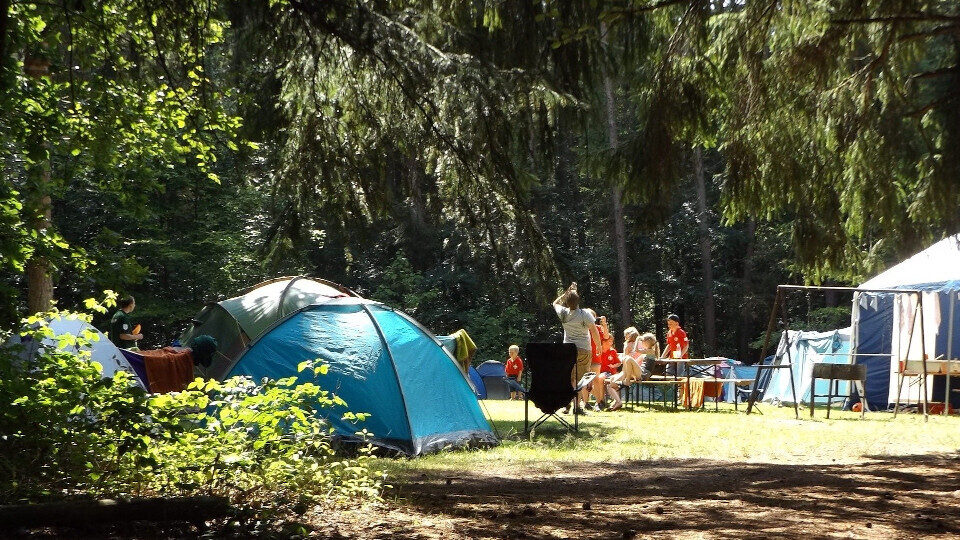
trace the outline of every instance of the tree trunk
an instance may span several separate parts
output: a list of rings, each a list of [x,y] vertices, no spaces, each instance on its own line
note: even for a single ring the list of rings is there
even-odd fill
[[[751,218],[747,223],[747,243],[744,254],[740,291],[741,292],[738,353],[740,359],[747,358],[749,348],[748,344],[753,313],[752,308],[751,287],[753,264],[753,257],[756,233],[756,222]]]
[[[232,509],[226,497],[208,496],[135,499],[128,501],[105,500],[85,501],[74,501],[40,504],[8,506],[0,507],[0,530],[14,530],[20,528],[47,527],[84,527],[102,525],[110,523],[137,521],[184,521],[202,524],[204,521],[229,515]]]
[[[615,290],[615,303],[622,328],[632,325],[630,298],[629,267],[627,254],[624,211],[622,200],[622,189],[615,184],[611,189],[611,214],[613,234],[613,244],[617,261],[617,280]],[[605,68],[603,75],[606,106],[608,140],[611,150],[619,146],[616,116],[616,107],[613,90],[613,80]],[[606,43],[606,25],[601,22],[601,32],[602,40]]]
[[[50,228],[52,220],[52,205],[50,195],[50,184],[51,176],[49,154],[44,162],[39,165],[39,170],[30,171],[31,185],[25,196],[25,211],[28,216],[28,225],[36,234],[37,242],[42,242],[46,230]],[[53,297],[53,286],[49,262],[45,256],[34,252],[26,262],[26,271],[28,294],[27,305],[29,314],[49,311]],[[49,64],[44,58],[28,58],[24,61],[27,74],[35,78],[49,77]],[[48,141],[41,139],[32,142],[48,148]]]
[[[8,32],[9,12],[11,3],[10,0],[0,0],[0,66],[6,61],[6,37]]]
[[[706,200],[706,182],[703,162],[702,147],[698,145],[694,148],[693,159],[694,171],[697,189],[699,236],[703,285],[704,289],[704,321],[703,352],[704,356],[714,356],[716,349],[716,327],[714,288],[712,268],[712,250]]]

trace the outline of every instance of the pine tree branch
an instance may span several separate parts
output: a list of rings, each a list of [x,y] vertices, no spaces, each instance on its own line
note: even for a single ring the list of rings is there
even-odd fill
[[[956,65],[947,67],[923,72],[912,75],[909,79],[910,81],[922,79],[934,78],[957,73],[960,66]]]
[[[897,41],[903,42],[915,39],[919,39],[933,37],[941,35],[960,34],[960,23],[939,26],[930,30],[910,33],[902,35]]]
[[[960,21],[960,15],[932,14],[912,14],[908,15],[902,15],[878,17],[844,18],[830,20],[832,24],[844,25],[863,24],[880,24],[900,22],[926,22],[930,21],[945,22],[955,22]]]

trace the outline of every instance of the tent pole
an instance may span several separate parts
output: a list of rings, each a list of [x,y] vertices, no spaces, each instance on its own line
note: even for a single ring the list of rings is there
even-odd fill
[[[795,385],[795,381],[793,373],[793,363],[790,351],[789,326],[789,317],[786,302],[782,302],[781,306],[783,313],[783,331],[786,338],[787,346],[786,350],[788,363],[788,370],[790,377],[790,382],[794,408],[795,412],[795,418],[799,420],[799,406],[796,393]],[[811,397],[813,393],[813,389],[811,389]]]
[[[956,291],[949,292],[950,297],[949,318],[947,348],[947,364],[945,386],[945,405],[943,414],[948,415],[950,410],[951,380],[951,370],[953,358],[953,349],[952,345],[953,337],[954,319]]]
[[[898,373],[901,373],[906,367],[906,363],[909,359],[912,342],[917,321],[919,305],[915,305],[913,314],[910,320],[911,324],[908,338],[906,354],[907,358],[902,369],[899,365],[899,358],[903,357],[899,354],[902,350],[900,339],[898,342]],[[903,381],[905,376],[901,374],[901,380],[900,378],[897,400],[897,408],[899,405],[900,397],[899,392],[902,391]],[[908,396],[907,405],[911,404]],[[918,406],[920,403],[920,399],[918,395]],[[895,299],[900,300],[899,296]]]
[[[929,421],[928,408],[928,395],[927,378],[928,374],[927,365],[927,355],[925,347],[925,342],[924,313],[922,296],[922,292],[917,293],[919,310],[921,339],[921,357],[923,373],[922,389],[923,395],[923,409],[925,422]]]
[[[764,343],[761,350],[761,354],[758,363],[758,367],[748,402],[746,413],[749,415],[752,411],[758,392],[758,384],[763,370],[762,368],[768,349],[772,332],[775,324],[777,311],[782,299],[782,290],[779,285],[778,287],[765,334]]]
[[[900,367],[900,359],[904,356],[901,354],[902,348],[901,334],[897,328],[898,335],[897,344],[898,346],[895,357],[891,347],[891,372],[893,369],[894,358],[896,358],[896,363],[897,367],[896,372],[898,379],[897,392],[895,400],[894,419],[898,414],[903,384],[905,378]],[[893,296],[895,314],[901,312],[900,305],[902,303],[900,295]],[[895,329],[891,329],[892,334]],[[908,342],[908,352],[909,350],[909,340]],[[911,329],[911,338],[912,336],[912,327]]]
[[[856,315],[859,304],[859,292],[855,292],[853,296],[851,312],[851,338],[850,353],[848,357],[848,362],[852,365],[858,363],[857,358],[858,347],[859,345],[858,340],[859,316]],[[855,385],[848,385],[849,397],[852,401],[853,392],[856,387]],[[858,393],[865,392],[865,386],[861,389],[857,388]],[[861,400],[865,400],[867,396],[860,395]]]

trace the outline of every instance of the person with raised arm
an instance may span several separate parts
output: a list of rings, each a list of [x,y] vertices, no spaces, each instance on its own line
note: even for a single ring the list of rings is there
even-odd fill
[[[580,307],[580,298],[577,292],[577,285],[574,281],[564,292],[553,301],[552,305],[562,325],[564,332],[563,342],[576,344],[577,350],[577,358],[576,365],[571,374],[571,383],[575,387],[577,383],[590,369],[592,360],[592,343],[600,343],[599,333],[595,324],[596,320],[590,313]],[[581,390],[579,398],[585,405],[589,399],[589,386]],[[579,401],[575,405],[577,412],[583,414]],[[569,408],[564,410],[569,413]]]

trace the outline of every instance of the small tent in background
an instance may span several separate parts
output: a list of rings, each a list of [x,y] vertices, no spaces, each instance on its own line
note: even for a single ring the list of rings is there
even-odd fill
[[[813,363],[829,363],[846,364],[850,363],[851,332],[849,328],[824,332],[804,331],[790,331],[782,336],[772,363],[777,364],[791,362],[797,400],[801,403],[809,404],[811,395]],[[774,369],[761,400],[767,402],[793,403],[794,399],[790,384],[790,372],[786,369]],[[817,379],[816,394],[827,394],[829,381]],[[850,391],[849,383],[841,381],[838,394],[847,395]],[[816,404],[826,404],[826,397],[817,397]]]
[[[124,371],[129,373],[136,384],[145,389],[145,373],[131,365],[125,358],[119,349],[101,332],[85,321],[74,316],[57,316],[46,323],[53,332],[54,338],[43,338],[42,343],[38,343],[28,336],[14,336],[9,345],[21,345],[21,354],[24,359],[29,358],[37,354],[41,348],[58,348],[60,336],[72,336],[89,343],[79,346],[75,344],[64,346],[63,351],[77,353],[81,351],[88,351],[90,360],[100,364],[103,378],[112,378],[117,371]]]
[[[510,389],[505,379],[506,376],[504,363],[494,360],[489,360],[479,365],[476,369],[484,384],[486,396],[484,399],[493,399],[497,400],[510,398]]]
[[[266,330],[226,371],[225,378],[242,375],[255,379],[297,377],[304,381],[313,380],[313,373],[298,373],[297,366],[304,361],[319,361],[329,365],[329,372],[315,380],[317,384],[341,397],[348,404],[318,411],[333,427],[338,437],[350,440],[363,428],[372,433],[372,443],[411,455],[419,455],[449,446],[492,445],[498,442],[481,411],[476,396],[454,360],[434,336],[408,316],[374,301],[344,296],[307,306],[288,314]],[[366,421],[357,424],[341,419],[346,411],[371,414]]]
[[[721,366],[721,374],[723,378],[732,379],[739,379],[743,380],[756,379],[758,370],[756,363],[752,365],[743,364],[735,360],[728,360],[725,364]],[[723,401],[729,403],[734,403],[735,400],[739,402],[745,402],[749,396],[749,392],[752,388],[752,384],[748,385],[738,385],[733,382],[726,382],[723,388]],[[758,387],[762,388],[766,385],[766,381],[771,373],[771,370],[764,370],[763,376]],[[773,358],[771,355],[764,363],[768,365]],[[741,395],[737,396],[738,390]]]
[[[928,358],[957,358],[960,353],[960,235],[955,235],[939,242],[860,285],[859,289],[900,289],[923,291],[924,335],[921,341],[919,318],[915,315],[916,295],[891,293],[858,292],[854,295],[852,312],[853,346],[857,363],[866,365],[866,397],[871,408],[886,408],[896,400],[898,362],[903,359],[920,359],[920,345],[922,340]],[[937,381],[930,381],[928,400],[944,402],[944,378],[938,376]],[[960,392],[951,392],[954,406],[960,406]],[[920,398],[914,386],[913,395],[903,394],[915,402]],[[960,381],[955,378],[951,381],[951,388],[960,388]]]
[[[205,371],[208,377],[221,380],[234,362],[245,352],[249,345],[279,320],[303,307],[345,297],[357,297],[357,294],[342,286],[322,279],[307,277],[283,277],[260,283],[248,289],[239,296],[209,304],[202,309],[191,325],[180,337],[180,344],[189,346],[190,339],[199,335],[210,335],[218,342],[218,353]]]

